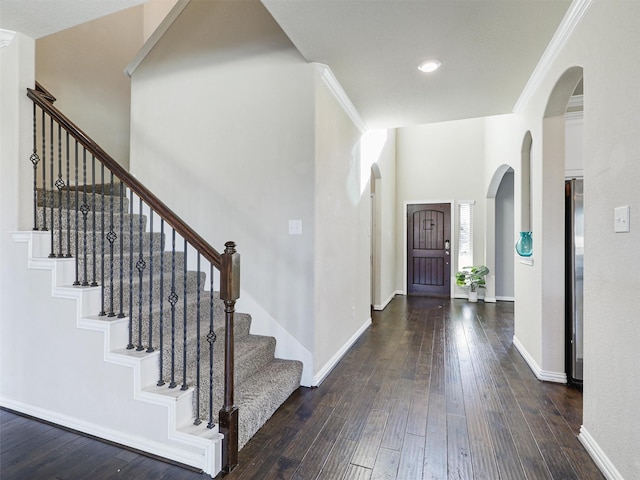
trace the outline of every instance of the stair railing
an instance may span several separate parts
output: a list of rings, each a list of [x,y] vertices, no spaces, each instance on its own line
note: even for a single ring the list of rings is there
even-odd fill
[[[155,195],[111,157],[93,140],[54,106],[56,98],[36,82],[36,89],[28,89],[27,95],[33,102],[33,151],[30,157],[33,168],[33,230],[50,231],[50,258],[75,257],[75,285],[79,287],[100,287],[102,295],[100,316],[123,318],[128,316],[128,349],[150,352],[159,349],[159,387],[175,388],[181,383],[181,391],[194,387],[194,425],[202,424],[201,411],[206,411],[207,428],[213,428],[216,393],[222,393],[222,407],[218,413],[219,431],[224,434],[222,470],[229,473],[238,463],[238,408],[234,403],[234,340],[233,335],[235,304],[240,292],[240,257],[233,242],[226,242],[224,252],[220,254]],[[214,321],[214,277],[219,277],[219,295],[224,304],[224,370],[222,386],[215,382],[214,347],[217,337]],[[195,321],[196,341],[188,341],[188,328]],[[208,270],[209,282],[205,287],[201,272]],[[195,363],[196,375],[188,373],[187,365]],[[160,232],[154,231],[154,220],[159,217]],[[165,236],[172,238],[170,248],[164,240]],[[209,263],[209,268],[201,267],[202,260]],[[208,366],[208,373],[202,374],[203,366]],[[208,295],[208,301],[203,301],[202,294]],[[170,264],[171,274],[164,273]]]

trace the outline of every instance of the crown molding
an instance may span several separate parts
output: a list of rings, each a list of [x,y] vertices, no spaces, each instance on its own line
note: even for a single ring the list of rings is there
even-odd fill
[[[164,35],[170,27],[190,2],[192,0],[178,0],[174,6],[138,52],[132,61],[125,68],[124,73],[130,78],[137,68]]]
[[[368,127],[353,104],[348,96],[328,65],[320,63],[314,62],[315,67],[319,72],[322,79],[345,112],[363,135],[368,129]]]
[[[13,31],[4,29],[0,29],[0,48],[6,47],[10,45],[17,32]]]
[[[580,22],[582,18],[593,2],[593,0],[573,0],[566,14],[539,61],[514,107],[513,112],[517,113],[521,112],[530,100],[535,92],[550,69],[551,66],[572,35],[575,29]]]

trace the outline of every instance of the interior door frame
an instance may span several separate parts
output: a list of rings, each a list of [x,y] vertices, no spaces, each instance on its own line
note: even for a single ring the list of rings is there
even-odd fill
[[[408,290],[408,269],[407,265],[408,259],[408,244],[407,229],[408,225],[407,218],[407,209],[409,204],[449,204],[451,212],[450,219],[451,237],[451,260],[450,264],[451,272],[450,289],[449,298],[453,298],[454,294],[454,269],[457,265],[457,259],[458,251],[457,247],[458,233],[455,227],[458,217],[458,213],[455,208],[456,204],[454,200],[429,199],[427,200],[405,200],[402,213],[403,221],[403,294],[407,296]]]

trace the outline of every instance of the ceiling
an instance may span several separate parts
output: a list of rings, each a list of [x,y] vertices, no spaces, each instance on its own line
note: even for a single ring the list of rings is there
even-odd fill
[[[22,33],[32,38],[37,39],[118,11],[147,2],[149,0],[0,0],[0,28]]]
[[[306,60],[328,64],[365,121],[370,128],[395,127],[499,114],[510,113],[571,3],[566,0],[261,0]],[[417,67],[423,60],[437,58],[443,64],[439,70],[429,75],[418,72]]]
[[[571,0],[261,0],[266,7],[306,60],[325,64],[329,66],[369,128],[387,128],[510,113],[571,4]],[[146,2],[142,0],[0,0],[0,26],[37,38],[118,10]],[[443,64],[438,71],[427,75],[416,70],[419,63],[433,57]]]

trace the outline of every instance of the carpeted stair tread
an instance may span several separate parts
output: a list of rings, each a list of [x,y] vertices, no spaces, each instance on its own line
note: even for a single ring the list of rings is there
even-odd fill
[[[274,358],[275,346],[275,339],[271,337],[254,335],[249,334],[236,340],[234,350],[235,356],[234,381],[239,384],[245,379],[253,375],[270,362]],[[224,355],[223,333],[221,331],[214,346],[214,398],[222,399],[223,387]],[[196,384],[195,368],[195,363],[197,351],[197,342],[189,342],[187,350],[187,380],[190,385]],[[206,340],[206,335],[202,336],[200,345],[201,351],[201,358],[204,362],[204,367],[201,363],[202,374],[208,375],[209,344]],[[177,372],[181,372],[184,364],[182,355],[183,349],[182,343],[176,347],[175,368]],[[171,372],[171,359],[163,357],[164,371]],[[202,395],[208,391],[208,379],[204,378],[200,380],[207,385],[205,392],[201,392],[201,400],[203,400]]]
[[[302,363],[297,361],[277,359],[274,358],[269,364],[265,366],[258,372],[235,386],[235,401],[239,408],[239,445],[241,449],[246,443],[273,414],[278,408],[300,385],[300,380],[302,372]]]
[[[114,253],[113,260],[113,273],[114,279],[119,277],[122,264],[123,277],[128,281],[130,274],[134,277],[139,277],[138,263],[141,259],[144,264],[143,273],[143,277],[149,275],[149,268],[153,267],[154,272],[158,272],[162,269],[171,269],[173,257],[171,252],[155,251],[150,256],[149,252],[143,251],[141,256],[138,251],[131,254],[126,252],[121,255]],[[91,281],[93,277],[93,268],[94,262],[96,269],[96,279],[100,281],[102,274],[102,257],[96,253],[96,258],[91,254],[80,255],[78,259],[78,265],[81,282],[84,280],[84,270],[86,265],[88,281]],[[176,271],[183,270],[184,255],[183,252],[175,252],[175,267]],[[111,273],[111,256],[107,255],[104,259],[105,273],[105,281],[108,282],[108,278]]]
[[[41,229],[44,225],[45,217],[47,221],[47,229],[51,231],[51,220],[53,217],[53,228],[56,232],[60,227],[64,230],[70,229],[73,233],[77,229],[81,234],[86,226],[88,232],[94,229],[94,215],[92,211],[88,213],[86,219],[86,225],[83,215],[79,210],[77,213],[77,219],[75,209],[53,207],[53,215],[50,207],[41,207],[37,207],[36,224]],[[95,226],[97,231],[109,231],[111,225],[113,225],[114,231],[119,232],[121,223],[124,231],[146,231],[147,219],[145,215],[114,212],[113,218],[108,210],[103,215],[100,210],[95,212]],[[170,231],[165,226],[165,231]]]
[[[152,234],[145,232],[141,233],[134,231],[131,236],[127,230],[121,236],[119,230],[115,230],[113,243],[114,253],[114,258],[118,255],[120,244],[120,237],[122,238],[123,246],[128,252],[132,251],[136,253],[142,252],[149,252],[152,244],[154,252],[159,252],[164,250],[164,238],[158,231]],[[108,239],[109,232],[96,232],[95,239],[91,231],[86,237],[86,241],[83,234],[78,237],[77,248],[78,255],[84,255],[85,251],[89,255],[93,254],[94,247],[97,255],[101,255],[110,256],[110,250],[111,244]],[[76,255],[76,242],[75,231],[70,231],[64,230],[60,231],[56,230],[53,237],[54,241],[54,254],[62,251],[63,255],[69,251],[72,255]],[[142,246],[140,241],[142,238]]]

